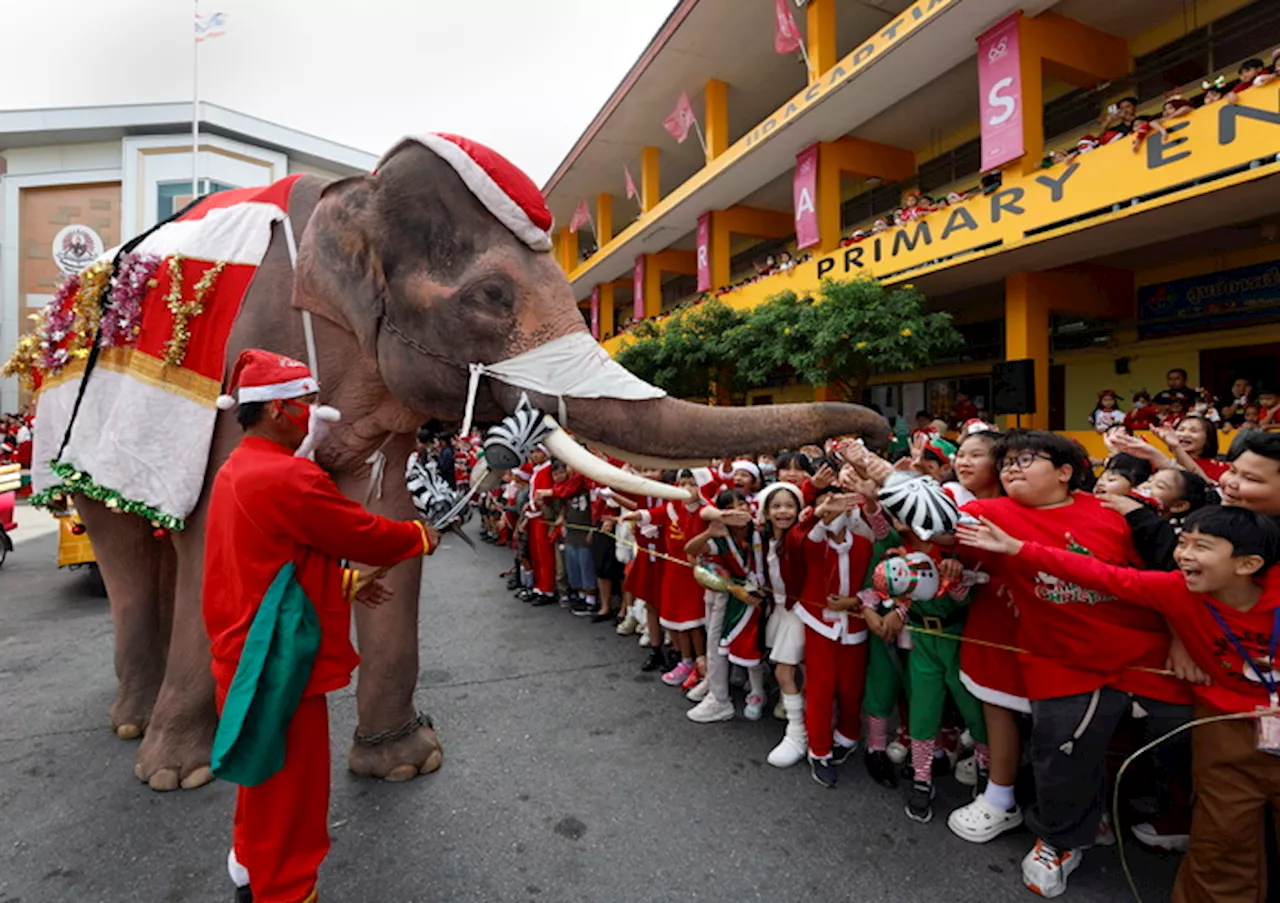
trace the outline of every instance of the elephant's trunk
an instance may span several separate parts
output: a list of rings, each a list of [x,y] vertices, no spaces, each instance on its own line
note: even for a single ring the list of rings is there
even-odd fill
[[[609,446],[625,458],[639,455],[668,462],[767,452],[821,442],[831,436],[857,434],[873,448],[883,448],[890,434],[884,418],[867,408],[854,404],[823,403],[730,407],[705,406],[665,397],[651,400],[564,399],[569,429],[585,438]],[[558,417],[560,400],[531,394],[531,402]],[[504,408],[513,406],[520,390],[498,385],[495,389]]]

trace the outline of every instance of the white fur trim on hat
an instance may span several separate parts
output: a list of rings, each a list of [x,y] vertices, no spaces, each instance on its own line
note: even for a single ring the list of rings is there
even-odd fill
[[[804,509],[804,500],[802,490],[797,486],[788,482],[775,482],[764,488],[757,496],[758,510],[758,519],[761,524],[765,522],[767,507],[772,496],[780,491],[786,491],[793,495],[796,501],[798,509]]]
[[[257,386],[241,387],[237,389],[239,404],[292,399],[319,392],[318,382],[312,376],[307,376],[281,383]]]
[[[744,459],[734,461],[731,466],[733,472],[742,470],[751,474],[759,485],[762,481],[762,476],[760,468],[756,463]]]
[[[463,148],[446,138],[432,134],[411,136],[416,141],[438,155],[452,167],[475,197],[500,221],[522,241],[535,251],[543,252],[550,251],[553,245],[551,232],[538,227],[521,207],[511,199],[494,180]]]

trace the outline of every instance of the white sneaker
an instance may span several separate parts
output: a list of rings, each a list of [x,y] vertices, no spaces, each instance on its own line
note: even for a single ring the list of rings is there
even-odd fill
[[[959,740],[960,745],[963,750],[968,751],[974,750],[975,742],[971,733],[967,728],[962,733]]]
[[[771,766],[785,768],[793,766],[807,758],[807,736],[802,739],[798,737],[784,736],[780,743],[768,754],[767,761]]]
[[[787,714],[780,694],[779,700],[773,709],[773,717],[778,720],[783,721],[787,721]]]
[[[1134,826],[1132,830],[1135,837],[1146,846],[1159,849],[1184,852],[1189,848],[1189,834],[1162,834],[1153,823],[1142,823]],[[1111,840],[1114,844],[1114,833]]]
[[[762,718],[766,701],[765,697],[755,694],[751,694],[746,697],[746,702],[743,712],[743,717],[750,721],[758,721]]]
[[[1019,806],[1003,812],[992,806],[984,796],[980,796],[972,802],[953,811],[948,818],[948,827],[960,838],[972,843],[985,843],[1006,832],[1022,825],[1023,815]]]
[[[702,702],[706,697],[709,691],[709,680],[704,678],[685,694],[687,699],[696,703]]]
[[[1117,841],[1110,815],[1105,812],[1100,818],[1094,841],[1094,846],[1115,846]],[[1152,825],[1146,825],[1147,828],[1152,828]]]
[[[647,647],[651,645],[649,641],[649,634],[647,628],[642,626],[638,632],[638,646]]]
[[[721,702],[708,694],[704,699],[686,713],[688,718],[696,723],[711,723],[731,720],[735,715],[735,708],[730,701]]]
[[[976,756],[970,756],[959,761],[956,765],[953,771],[954,776],[960,784],[971,787],[976,786],[977,782],[977,769]]]
[[[1068,876],[1079,866],[1084,850],[1077,849],[1059,850],[1041,840],[1037,840],[1035,845],[1022,861],[1022,872],[1024,883],[1030,890],[1046,898],[1055,898],[1065,893]]]
[[[909,756],[909,748],[895,739],[888,743],[886,752],[891,762],[896,765],[901,765],[905,763]]]
[[[624,636],[629,636],[635,634],[639,625],[637,620],[632,614],[628,613],[624,619],[620,622],[616,628],[617,635]]]

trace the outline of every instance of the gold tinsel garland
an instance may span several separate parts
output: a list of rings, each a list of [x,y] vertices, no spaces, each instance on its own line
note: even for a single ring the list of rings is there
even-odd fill
[[[41,356],[40,339],[43,311],[30,315],[30,318],[35,324],[32,331],[20,337],[14,351],[0,372],[0,376],[7,378],[17,377],[28,391],[35,391],[35,376]]]
[[[185,356],[190,338],[190,321],[204,312],[204,302],[226,265],[225,261],[216,263],[195,283],[192,300],[183,300],[181,277],[182,256],[176,254],[167,261],[171,282],[165,301],[174,318],[172,334],[165,347],[164,365],[169,366],[180,366]]]
[[[80,273],[80,287],[73,305],[74,317],[67,343],[67,350],[70,358],[81,359],[87,358],[96,341],[102,314],[102,296],[113,270],[111,261],[100,261],[91,265]]]

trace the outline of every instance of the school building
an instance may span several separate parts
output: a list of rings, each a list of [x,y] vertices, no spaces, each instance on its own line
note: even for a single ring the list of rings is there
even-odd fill
[[[1207,87],[1231,89],[1243,62],[1260,57],[1269,67],[1280,40],[1280,0],[873,0],[787,0],[806,52],[775,52],[775,0],[683,0],[543,188],[559,225],[555,248],[586,317],[611,351],[627,340],[627,326],[712,294],[731,306],[750,307],[784,290],[813,293],[822,279],[870,274],[887,283],[912,283],[929,297],[930,308],[949,311],[966,341],[959,353],[922,371],[879,375],[869,398],[890,413],[946,412],[960,390],[989,407],[994,363],[1033,360],[1034,412],[1021,423],[1060,430],[1084,430],[1100,389],[1159,391],[1171,367],[1223,398],[1237,375],[1280,386],[1280,80],[1257,79],[1228,99],[1200,104]],[[1101,119],[1124,98],[1137,98],[1137,114],[1156,116],[1179,95],[1195,104],[1137,142],[1131,135],[1068,158],[1068,152],[1103,136]],[[775,403],[824,397],[824,389],[779,379],[734,402]],[[681,144],[663,126],[686,91],[699,127]],[[912,190],[951,203],[893,226],[894,212]],[[799,264],[761,277],[761,261],[787,252]],[[566,227],[584,202],[592,220],[573,233]]]

